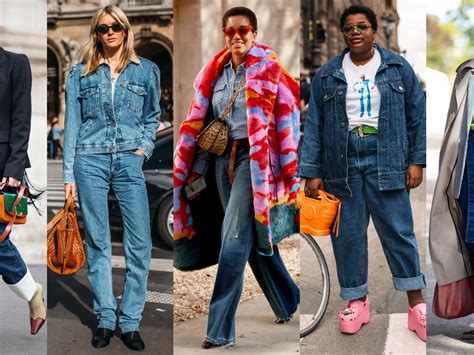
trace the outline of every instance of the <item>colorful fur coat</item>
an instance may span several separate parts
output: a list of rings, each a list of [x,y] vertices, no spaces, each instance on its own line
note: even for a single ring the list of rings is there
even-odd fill
[[[272,246],[290,234],[298,232],[299,224],[299,215],[295,205],[299,184],[297,157],[297,151],[299,139],[299,85],[280,65],[274,52],[268,47],[262,44],[257,44],[249,50],[246,61],[246,108],[248,120],[248,131],[250,147],[250,160],[254,210],[257,235],[257,251],[263,255],[272,255],[273,251]],[[193,225],[192,209],[182,194],[182,190],[193,163],[196,149],[195,139],[204,127],[213,92],[213,88],[225,65],[230,59],[232,53],[225,47],[214,56],[210,62],[200,71],[194,82],[195,94],[186,118],[180,129],[178,142],[174,158],[174,220],[175,262],[176,267],[186,269],[186,258],[199,258],[194,250],[190,250],[195,246],[196,231]],[[206,266],[210,263],[197,263],[201,267]],[[215,256],[213,262],[217,261]]]

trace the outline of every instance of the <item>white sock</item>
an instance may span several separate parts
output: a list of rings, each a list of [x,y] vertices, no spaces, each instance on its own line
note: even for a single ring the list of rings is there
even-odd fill
[[[12,284],[7,284],[10,289],[17,295],[21,298],[26,300],[29,302],[32,298],[34,294],[36,291],[36,284],[29,270],[30,269],[27,269],[27,273],[25,275],[18,283],[11,285]]]

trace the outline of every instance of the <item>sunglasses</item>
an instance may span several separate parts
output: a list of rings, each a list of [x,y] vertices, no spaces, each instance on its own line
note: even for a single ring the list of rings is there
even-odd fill
[[[371,26],[364,23],[359,23],[355,25],[344,25],[341,29],[341,30],[345,36],[347,36],[351,35],[355,32],[356,28],[360,33],[365,33]]]
[[[112,32],[119,32],[123,30],[124,30],[124,26],[121,24],[117,22],[115,22],[111,25],[101,24],[102,25],[97,25],[95,29],[96,32],[102,34],[108,33],[110,28],[114,31]]]
[[[223,28],[222,31],[223,31],[225,36],[230,38],[234,37],[236,33],[238,33],[240,37],[246,36],[249,32],[253,31],[253,27],[249,25],[245,26],[241,26],[238,28],[229,27],[227,28]]]

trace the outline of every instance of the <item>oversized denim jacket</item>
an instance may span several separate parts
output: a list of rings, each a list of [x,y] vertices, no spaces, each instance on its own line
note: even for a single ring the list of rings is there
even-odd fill
[[[392,190],[406,188],[406,171],[409,165],[426,165],[426,113],[425,98],[414,71],[405,59],[385,49],[377,47],[380,52],[382,61],[374,80],[381,93],[381,104],[379,115],[377,141],[378,181],[380,190]],[[311,97],[306,122],[299,169],[302,177],[311,178],[322,178],[328,191],[341,196],[351,195],[348,183],[348,165],[347,158],[348,136],[348,120],[346,112],[346,98],[347,84],[342,67],[343,58],[348,48],[321,68],[314,78],[311,85]]]
[[[110,68],[107,63],[101,63],[97,71],[86,76],[81,76],[84,69],[82,64],[74,65],[69,72],[66,87],[66,104],[65,117],[63,175],[65,184],[74,182],[74,163],[76,155],[86,155],[116,152],[139,149],[144,153],[146,159],[150,158],[153,152],[156,133],[159,124],[158,119],[160,115],[160,72],[155,63],[143,58],[139,58],[139,62],[130,61],[121,72],[115,84],[113,104]]]

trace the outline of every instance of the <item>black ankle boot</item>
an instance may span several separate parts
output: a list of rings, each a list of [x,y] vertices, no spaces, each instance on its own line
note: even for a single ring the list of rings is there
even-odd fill
[[[110,340],[114,335],[114,330],[108,329],[106,328],[102,328],[98,327],[92,339],[91,344],[96,348],[102,348],[108,346],[110,342]]]
[[[132,350],[139,351],[143,350],[145,347],[145,345],[143,341],[140,336],[139,331],[129,331],[131,332],[126,332],[121,335],[123,343],[130,349]]]

